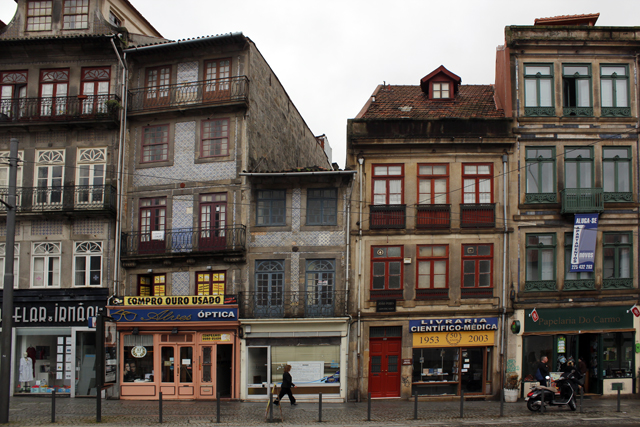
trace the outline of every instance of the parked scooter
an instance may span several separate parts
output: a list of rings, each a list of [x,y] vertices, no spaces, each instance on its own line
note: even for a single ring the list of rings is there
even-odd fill
[[[535,386],[527,395],[525,399],[527,403],[527,408],[531,411],[541,411],[543,407],[542,402],[546,405],[553,406],[557,406],[568,405],[573,412],[577,409],[576,398],[579,392],[579,388],[582,384],[584,380],[582,375],[575,367],[571,360],[560,379],[555,381],[555,387],[550,387],[550,377],[546,376],[547,386]]]

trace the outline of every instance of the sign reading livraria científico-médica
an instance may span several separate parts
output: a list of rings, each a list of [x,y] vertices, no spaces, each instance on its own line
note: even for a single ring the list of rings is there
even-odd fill
[[[413,348],[428,347],[484,346],[493,345],[495,341],[495,332],[498,328],[498,317],[476,317],[472,318],[429,319],[410,321],[410,330],[413,336]]]

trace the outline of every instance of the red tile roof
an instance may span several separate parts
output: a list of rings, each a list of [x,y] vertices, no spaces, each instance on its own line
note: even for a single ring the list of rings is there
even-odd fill
[[[600,14],[596,13],[594,14],[569,15],[553,16],[555,17],[538,18],[534,20],[534,25],[547,25],[551,24],[570,25],[576,21],[587,23],[591,23],[589,24],[594,26]]]
[[[456,118],[504,118],[504,111],[497,109],[494,99],[494,87],[490,85],[460,85],[458,92],[453,100],[429,100],[428,95],[423,92],[419,86],[395,86],[387,85],[378,88],[374,96],[375,100],[369,103],[365,110],[357,117],[368,119],[400,118],[423,119]]]

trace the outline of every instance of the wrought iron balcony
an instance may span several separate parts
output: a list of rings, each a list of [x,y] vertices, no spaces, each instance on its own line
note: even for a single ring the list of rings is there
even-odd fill
[[[68,212],[85,212],[89,211],[115,213],[117,193],[115,187],[111,185],[102,185],[98,186],[76,186],[44,187],[17,187],[16,192],[17,213]],[[0,196],[4,201],[8,196],[8,187],[0,187]],[[0,211],[6,211],[6,206],[0,204]]]
[[[266,292],[259,291],[239,292],[238,301],[240,312],[240,318],[304,318],[337,317],[346,316],[346,291],[340,291],[329,288],[324,288],[313,291],[280,291]]]
[[[370,205],[370,218],[369,229],[404,229],[406,226],[406,205]]]
[[[0,99],[0,125],[5,124],[68,121],[115,121],[119,120],[120,98],[114,94],[104,94],[106,95],[50,97]]]
[[[122,250],[122,257],[186,254],[193,253],[202,253],[244,251],[246,242],[246,226],[242,226],[213,229],[189,228],[174,229],[163,231],[123,233],[121,242]]]
[[[247,102],[248,98],[249,81],[246,75],[228,78],[150,87],[141,88],[129,90],[128,108],[130,112],[138,112],[148,110],[170,109],[182,107],[188,107],[212,104],[216,104],[240,102]]]
[[[461,288],[461,298],[489,298],[493,297],[493,288]]]
[[[416,224],[416,228],[421,229],[450,229],[451,205],[447,204],[428,204],[426,205],[422,204],[417,206]]]
[[[583,213],[604,212],[604,194],[602,188],[568,188],[561,191],[562,206],[561,213]]]
[[[461,204],[460,207],[461,210],[460,215],[460,228],[495,228],[495,203],[481,203],[479,204]]]

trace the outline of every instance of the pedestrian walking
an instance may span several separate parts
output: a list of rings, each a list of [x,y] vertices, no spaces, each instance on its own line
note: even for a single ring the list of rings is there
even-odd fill
[[[297,387],[292,382],[292,377],[290,373],[292,366],[288,364],[284,366],[283,379],[280,392],[274,404],[278,405],[285,394],[287,394],[292,405],[297,405],[296,400],[293,395],[291,389]]]
[[[542,386],[547,386],[547,382],[546,377],[549,376],[549,372],[547,363],[548,361],[548,357],[546,356],[542,356],[540,361],[538,364],[538,366],[535,377],[539,382]]]

